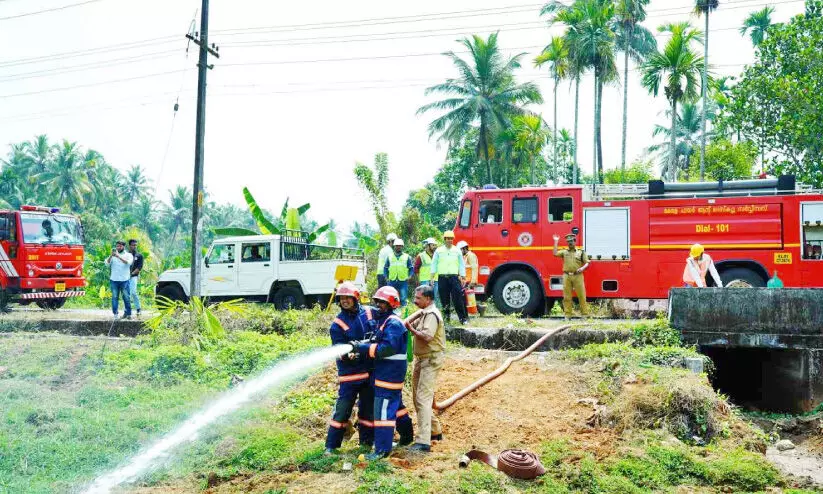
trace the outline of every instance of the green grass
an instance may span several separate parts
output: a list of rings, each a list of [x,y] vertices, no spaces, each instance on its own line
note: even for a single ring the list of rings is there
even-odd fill
[[[152,440],[168,431],[228,387],[231,375],[251,376],[283,357],[328,344],[327,337],[315,330],[309,333],[263,334],[237,330],[205,353],[189,346],[159,344],[150,338],[114,341],[49,334],[16,333],[0,339],[0,361],[7,370],[0,375],[0,492],[43,492],[66,491],[80,486],[102,472],[115,467]],[[325,415],[334,398],[329,393],[286,395],[286,406],[273,411],[256,409],[240,412],[235,419],[204,432],[206,441],[199,441],[191,454],[171,463],[169,471],[185,474],[206,465],[225,472],[265,469],[292,463],[311,445],[289,422],[307,414]],[[285,426],[272,428],[267,421],[276,419]],[[161,470],[152,476],[159,479],[166,475]],[[224,437],[232,438],[228,446]]]

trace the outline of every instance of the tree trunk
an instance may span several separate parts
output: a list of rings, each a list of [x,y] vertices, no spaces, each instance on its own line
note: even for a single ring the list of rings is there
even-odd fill
[[[672,99],[672,115],[670,137],[670,165],[669,174],[671,179],[674,180],[676,176],[677,157],[676,154],[676,118],[677,100]]]
[[[597,113],[598,97],[598,75],[595,69],[593,86],[594,92],[594,113],[593,136],[593,153],[592,157],[593,161],[593,175],[594,183],[599,183],[597,164],[597,147],[598,143],[597,128],[598,111]]]
[[[631,28],[624,47],[624,77],[623,82],[624,86],[623,111],[622,134],[621,168],[621,182],[625,182],[626,155],[627,137],[627,121],[628,99],[628,74],[629,52],[629,42],[633,31]]]
[[[487,171],[487,176],[488,184],[492,184],[491,165],[489,159],[489,152],[488,145],[486,137],[486,126],[485,119],[481,114],[480,135],[480,142],[481,144]]]
[[[555,182],[556,184],[558,181],[558,156],[557,133],[557,117],[558,113],[557,108],[557,96],[559,80],[559,77],[555,77],[554,94],[554,105],[553,128],[553,163]]]
[[[578,184],[578,162],[577,158],[578,142],[578,128],[579,106],[580,78],[579,74],[576,78],[575,100],[574,121],[574,138],[573,161],[573,171],[572,184]]]
[[[603,87],[604,85],[600,77],[598,78],[597,87],[596,118],[596,128],[597,150],[598,176],[598,183],[603,183],[604,179],[603,174],[604,174],[602,145],[602,101]]]
[[[704,53],[704,66],[702,76],[702,96],[701,123],[702,127],[701,140],[700,169],[700,181],[704,181],[705,167],[706,136],[707,122],[707,96],[708,91],[707,82],[709,39],[709,12],[706,10],[705,15]]]

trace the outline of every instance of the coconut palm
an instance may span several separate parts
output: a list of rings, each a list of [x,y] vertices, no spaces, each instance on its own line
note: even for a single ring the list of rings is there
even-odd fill
[[[516,153],[521,156],[523,161],[528,162],[531,168],[531,184],[536,184],[535,167],[536,161],[541,154],[548,140],[548,131],[541,116],[529,114],[525,114],[514,117],[512,128],[515,132],[515,136],[513,148]],[[555,175],[557,171],[555,161]]]
[[[37,179],[45,188],[53,199],[61,206],[67,206],[76,211],[85,203],[85,199],[92,190],[92,185],[89,180],[83,159],[76,142],[64,141],[57,151],[54,162],[43,172],[37,175]]]
[[[635,63],[641,63],[651,53],[657,50],[657,43],[651,32],[639,24],[646,19],[646,7],[651,0],[617,0],[615,8],[615,18],[617,25],[616,30],[618,39],[616,44],[623,51],[624,59],[623,90],[623,110],[622,133],[621,162],[621,178],[625,172],[628,116],[628,66],[630,57]]]
[[[33,177],[41,173],[45,172],[54,159],[58,146],[50,144],[47,135],[40,135],[35,137],[32,141],[26,142],[22,144],[24,153],[27,161],[27,172],[29,177]]]
[[[763,42],[766,36],[768,28],[772,25],[771,15],[775,9],[771,6],[767,6],[761,10],[753,12],[746,18],[743,25],[740,29],[741,37],[749,33],[754,46],[757,47]]]
[[[426,95],[443,94],[447,98],[419,107],[418,115],[434,110],[447,112],[431,122],[428,127],[430,136],[438,135],[438,140],[447,142],[451,146],[457,146],[473,127],[479,126],[477,149],[478,156],[482,156],[486,164],[487,180],[492,183],[490,152],[494,134],[508,126],[512,116],[523,114],[525,105],[542,103],[543,99],[536,84],[532,82],[517,84],[513,71],[520,67],[520,60],[526,53],[522,53],[511,57],[504,57],[498,46],[498,36],[496,32],[484,40],[477,35],[458,42],[470,52],[470,60],[464,60],[451,51],[444,53],[452,62],[459,73],[459,77],[426,89]]]
[[[672,135],[671,127],[656,124],[653,131],[653,137],[662,136],[662,141],[649,146],[648,152],[660,154],[661,176],[675,175],[680,171],[688,171],[691,157],[696,151],[700,139],[701,123],[701,111],[697,104],[690,102],[686,102],[678,107],[674,137],[676,144],[673,156],[670,143]],[[715,110],[711,104],[707,112],[709,120],[714,120]],[[671,108],[665,112],[667,119],[671,117]],[[672,162],[676,163],[672,169]],[[714,135],[710,132],[710,137]]]
[[[671,163],[668,168],[672,178],[676,167],[674,160],[676,156],[675,147],[677,104],[683,100],[690,101],[697,97],[698,79],[704,67],[704,59],[695,53],[690,47],[691,42],[700,34],[687,23],[663,25],[659,31],[670,31],[671,35],[662,52],[657,52],[651,55],[642,67],[642,84],[654,96],[658,95],[662,86],[666,97],[671,106],[671,116],[670,155]]]
[[[706,131],[707,119],[706,110],[708,105],[707,101],[708,97],[708,84],[709,44],[709,23],[710,13],[718,8],[719,4],[719,0],[695,0],[695,12],[699,15],[703,15],[705,19],[704,34],[704,52],[702,72],[701,90],[702,100],[702,131],[701,142],[700,165],[700,176],[701,182],[704,178],[705,170]]]
[[[557,96],[559,81],[566,76],[568,72],[568,51],[565,46],[562,38],[554,37],[551,41],[543,50],[539,56],[535,59],[535,65],[540,66],[546,64],[550,64],[550,73],[554,82],[553,94],[554,98],[553,110],[554,114],[553,119],[553,168],[556,175],[558,167],[557,158]],[[532,182],[534,185],[534,173],[532,173]],[[532,164],[532,171],[535,169]]]
[[[145,195],[149,189],[149,184],[143,168],[139,165],[134,165],[126,172],[122,189],[123,198],[130,202],[134,202]]]
[[[163,213],[163,221],[168,229],[172,231],[172,235],[169,244],[169,249],[173,248],[179,230],[185,230],[191,226],[191,210],[193,202],[192,194],[191,190],[183,186],[177,186],[174,191],[169,190],[169,204],[164,205]]]
[[[564,182],[567,183],[574,180],[574,174],[576,170],[576,165],[573,160],[573,156],[575,155],[575,142],[571,132],[567,129],[564,128],[559,130],[557,139],[556,148],[559,155],[559,160],[563,166],[563,172],[558,176],[563,177]]]

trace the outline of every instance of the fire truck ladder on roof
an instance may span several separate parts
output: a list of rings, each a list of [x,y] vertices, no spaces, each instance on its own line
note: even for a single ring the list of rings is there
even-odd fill
[[[730,197],[776,195],[800,194],[817,193],[812,187],[804,184],[796,183],[794,175],[786,175],[778,178],[709,182],[690,182],[668,183],[658,180],[653,180],[646,184],[596,184],[583,186],[584,201],[621,200],[636,199],[692,198],[711,197]]]

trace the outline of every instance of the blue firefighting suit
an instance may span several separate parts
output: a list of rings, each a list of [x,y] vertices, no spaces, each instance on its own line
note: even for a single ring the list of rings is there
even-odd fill
[[[356,400],[358,400],[358,424],[360,445],[371,446],[374,441],[374,429],[372,409],[374,401],[374,396],[369,363],[364,359],[349,360],[344,357],[337,360],[339,389],[338,396],[330,423],[325,448],[336,449],[340,447]],[[374,324],[372,316],[374,309],[360,306],[354,311],[342,310],[331,324],[330,331],[331,340],[334,345],[361,341],[370,337],[373,332]]]
[[[401,437],[401,443],[410,442],[413,437],[413,426],[407,410],[402,402],[402,391],[407,369],[406,351],[407,345],[407,331],[401,319],[392,313],[377,312],[374,321],[377,327],[371,342],[359,344],[357,351],[362,357],[374,363],[373,379],[374,391],[374,452],[387,455],[391,450],[395,426]]]

